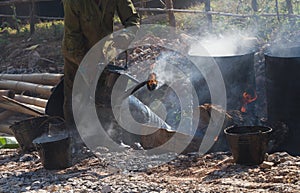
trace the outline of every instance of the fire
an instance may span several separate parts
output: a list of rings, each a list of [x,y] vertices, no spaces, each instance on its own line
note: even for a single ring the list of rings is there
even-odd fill
[[[243,104],[241,108],[241,112],[245,113],[247,111],[246,106],[247,108],[247,104],[254,102],[257,98],[257,95],[255,91],[254,90],[253,94],[248,93],[250,92],[245,91],[243,94],[243,100],[242,98]]]
[[[155,89],[157,87],[158,83],[157,79],[156,78],[156,74],[155,73],[151,73],[148,78],[147,84],[147,88],[151,91]]]

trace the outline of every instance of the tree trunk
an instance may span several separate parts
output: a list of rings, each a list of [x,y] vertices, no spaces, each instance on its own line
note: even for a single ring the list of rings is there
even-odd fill
[[[30,11],[30,35],[33,35],[35,31],[35,1],[33,0],[31,0]]]
[[[207,14],[208,26],[208,30],[211,31],[212,31],[212,15],[211,14]],[[211,5],[210,0],[206,0],[205,3],[205,11],[208,12],[211,10]]]
[[[293,14],[293,9],[292,0],[286,0],[286,3],[288,11],[289,14]]]
[[[257,0],[252,0],[251,5],[254,12],[257,12],[258,10],[258,5]]]
[[[175,27],[176,27],[176,21],[174,13],[172,10],[168,11],[168,13],[170,26]],[[174,9],[173,8],[173,0],[166,0],[166,5],[167,9]]]

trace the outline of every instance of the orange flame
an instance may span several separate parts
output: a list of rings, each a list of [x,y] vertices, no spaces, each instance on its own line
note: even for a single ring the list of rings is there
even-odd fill
[[[156,74],[155,73],[151,73],[148,78],[147,87],[149,90],[153,90],[157,87],[158,83],[158,82],[156,78]]]
[[[253,96],[247,92],[244,92],[243,95],[243,104],[241,108],[241,112],[245,113],[247,110],[246,106],[248,106],[246,105],[253,102],[257,99],[257,95],[255,91],[254,90],[254,94],[253,95],[255,96]]]

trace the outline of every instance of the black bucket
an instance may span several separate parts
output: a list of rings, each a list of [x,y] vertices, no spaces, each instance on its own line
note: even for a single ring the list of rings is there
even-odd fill
[[[26,152],[35,150],[35,145],[31,142],[36,138],[42,135],[48,129],[45,127],[43,127],[43,123],[48,119],[48,116],[40,116],[42,117],[37,117],[24,120],[17,122],[10,126],[10,130],[11,129],[23,152]]]
[[[71,166],[72,163],[71,154],[70,138],[69,136],[65,134],[60,134],[62,135],[56,135],[52,136],[44,135],[40,137],[35,139],[33,142],[35,144],[36,148],[37,149],[42,163],[45,169],[52,170],[64,169]]]
[[[266,150],[267,152],[268,146],[269,136],[272,130],[271,128],[262,126],[233,126],[226,128],[224,132],[234,159],[235,163],[245,165],[256,165],[260,164],[264,161]]]

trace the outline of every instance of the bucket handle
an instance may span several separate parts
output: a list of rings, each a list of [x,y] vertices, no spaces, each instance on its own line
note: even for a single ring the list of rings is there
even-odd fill
[[[53,119],[59,119],[64,122],[65,121],[62,117],[58,116],[52,116],[50,117],[49,117],[40,124],[39,127],[40,128],[46,124],[48,122]],[[49,132],[49,126],[47,129],[47,132]]]

